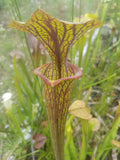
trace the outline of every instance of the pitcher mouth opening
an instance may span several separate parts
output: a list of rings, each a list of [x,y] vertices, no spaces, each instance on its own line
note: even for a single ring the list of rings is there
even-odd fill
[[[47,67],[45,66],[50,64],[51,63],[47,63],[37,68],[33,71],[34,74],[40,76],[45,83],[49,86],[54,87],[63,81],[68,80],[73,80],[81,78],[83,75],[83,73],[81,69],[75,65],[70,63],[69,62],[69,66],[70,64],[71,66],[74,70],[75,74],[72,76],[65,77],[55,80],[51,80],[44,75],[44,73],[42,73],[42,69],[45,67]]]

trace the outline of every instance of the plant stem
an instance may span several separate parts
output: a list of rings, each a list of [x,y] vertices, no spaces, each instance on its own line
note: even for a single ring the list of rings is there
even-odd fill
[[[52,119],[53,117],[53,120],[49,118],[47,119],[49,119],[49,123],[51,132],[52,141],[55,155],[56,160],[64,160],[64,129],[65,125],[63,121],[62,120],[60,125],[59,122],[56,121],[55,112],[56,111],[52,111],[54,112]],[[50,112],[50,111],[46,111],[48,112],[48,118],[50,115],[49,116]],[[62,127],[62,131],[61,129]]]
[[[87,71],[87,69],[90,57],[91,41],[92,41],[92,33],[88,41],[88,47],[87,52],[85,56],[84,67],[83,65],[84,68],[83,73],[86,73]],[[85,75],[84,75],[81,81],[79,88],[81,90],[86,77]]]
[[[85,160],[86,159],[87,151],[88,135],[88,121],[86,120],[81,120],[82,126],[82,144],[80,152],[80,159],[78,160]]]
[[[81,1],[81,0],[80,0],[79,4],[80,2],[79,7],[79,23],[80,21],[80,17],[82,12]]]
[[[72,23],[74,19],[74,0],[72,0]]]
[[[100,38],[101,34],[100,34],[101,32],[101,28],[100,28],[98,33],[97,38],[94,45],[96,46],[94,50],[93,49],[92,58],[92,64],[94,64],[96,60],[96,55],[97,57],[98,52],[97,52],[100,46],[100,43],[101,39]],[[104,5],[102,13],[101,22],[105,23],[104,22],[106,17],[106,14],[108,9],[108,5]]]

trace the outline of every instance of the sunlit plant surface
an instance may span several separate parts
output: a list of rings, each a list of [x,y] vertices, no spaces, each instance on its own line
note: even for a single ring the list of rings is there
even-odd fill
[[[98,27],[102,25],[101,21],[96,20],[92,20],[87,22],[77,24],[60,21],[52,17],[46,13],[42,10],[38,9],[33,15],[30,20],[25,23],[20,22],[12,21],[9,26],[14,28],[20,30],[31,33],[38,39],[42,42],[44,46],[48,51],[51,57],[52,63],[48,63],[34,70],[34,73],[40,76],[43,80],[43,88],[44,88],[46,104],[48,116],[51,132],[53,144],[56,160],[64,160],[64,130],[65,126],[66,118],[68,111],[69,103],[73,86],[73,80],[76,79],[81,78],[82,74],[82,71],[76,66],[72,64],[67,61],[67,55],[70,48],[75,42],[78,39],[87,31],[90,29]]]
[[[16,57],[12,52],[15,75],[14,81],[17,91],[18,98],[11,102],[11,100],[4,104],[6,106],[6,119],[8,119],[9,124],[9,128],[1,130],[3,134],[6,132],[8,138],[4,138],[4,147],[2,147],[2,156],[4,159],[10,157],[17,159],[44,159],[52,160],[55,159],[51,146],[49,126],[46,121],[47,120],[45,108],[44,97],[45,97],[49,122],[51,130],[55,155],[57,159],[63,159],[63,150],[64,149],[65,160],[78,159],[111,159],[111,156],[115,156],[112,151],[114,147],[117,156],[120,151],[116,148],[119,147],[119,142],[114,138],[116,137],[119,124],[119,106],[114,119],[113,114],[115,110],[110,111],[110,106],[114,106],[115,100],[118,94],[115,90],[119,76],[119,40],[115,42],[110,47],[104,44],[104,25],[101,33],[101,29],[88,33],[83,36],[83,33],[90,29],[91,27],[96,28],[99,22],[97,19],[97,14],[86,14],[83,19],[75,18],[74,21],[83,22],[80,24],[72,24],[57,20],[41,10],[37,10],[28,22],[21,24],[14,21],[11,24],[12,27],[32,33],[40,41],[37,41],[30,38],[25,35],[25,39],[27,43],[28,50],[34,54],[26,55],[26,59],[20,57],[15,53]],[[81,80],[75,81],[72,97],[72,102],[77,99],[80,99],[72,104],[69,109],[69,113],[75,116],[68,116],[66,127],[64,128],[69,105],[72,88],[73,79],[80,78],[82,74],[81,70],[77,67],[83,67],[83,76]],[[102,7],[101,21],[105,23],[106,16],[112,6],[112,2],[104,5],[100,4],[99,9]],[[45,63],[47,54],[50,53],[52,63],[47,63],[38,68],[39,65]],[[18,6],[14,5],[16,7],[17,15],[20,21],[22,21]],[[34,73],[39,75],[43,80],[43,87],[40,78],[34,76],[32,71],[36,66]],[[40,14],[43,23],[38,28],[38,21],[36,21],[36,17],[40,20]],[[114,38],[114,40],[116,27],[111,33],[110,41]],[[108,25],[114,26],[114,23],[118,24],[119,19],[118,19]],[[101,138],[106,128],[104,125],[107,126],[106,134],[105,138]],[[65,129],[65,146],[63,148],[64,138],[64,129]],[[51,25],[48,23],[44,23],[49,19],[51,19]],[[31,45],[30,40],[34,40],[35,45]],[[77,39],[79,39],[71,49],[70,48]],[[80,32],[82,24],[85,28]],[[60,92],[65,89],[68,92]],[[85,19],[89,22],[84,23]],[[116,11],[113,16],[117,15]],[[74,34],[76,30],[78,34]],[[110,119],[106,119],[106,115]],[[81,130],[80,124],[83,126]],[[39,33],[40,29],[43,31]],[[74,118],[76,115],[78,119]],[[39,63],[38,59],[40,59],[40,64]],[[69,55],[67,55],[69,50]],[[96,131],[95,136],[93,136]]]

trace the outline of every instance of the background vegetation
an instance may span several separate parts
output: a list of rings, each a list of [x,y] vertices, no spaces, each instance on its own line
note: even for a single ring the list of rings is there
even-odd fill
[[[43,160],[54,160],[54,155],[51,142],[49,127],[47,123],[47,119],[45,107],[44,96],[41,80],[34,76],[32,72],[34,68],[39,65],[36,62],[37,53],[39,52],[40,58],[39,66],[49,60],[49,56],[44,48],[40,43],[35,41],[32,46],[30,43],[30,38],[24,33],[8,28],[8,25],[13,18],[22,21],[27,21],[39,6],[54,17],[68,21],[80,21],[80,18],[84,19],[87,18],[97,18],[104,23],[103,27],[92,32],[88,33],[77,42],[71,50],[68,58],[73,63],[82,68],[84,75],[81,80],[76,80],[73,91],[71,103],[75,100],[79,99],[86,102],[87,107],[91,108],[92,115],[100,120],[101,124],[100,128],[90,136],[87,152],[87,160],[93,159],[94,156],[98,160],[116,160],[115,158],[120,159],[119,151],[120,151],[118,143],[117,141],[117,148],[110,140],[115,139],[120,140],[119,132],[119,122],[115,125],[115,115],[120,97],[120,18],[120,1],[106,0],[46,0],[42,1],[38,0],[0,0],[0,78],[0,155],[0,159],[7,160],[21,160],[36,160],[34,159]],[[81,142],[82,138],[81,119],[74,118],[69,115],[66,127],[66,143],[65,150],[66,160],[79,159],[80,155]],[[40,134],[44,135],[47,139],[45,145],[41,145]],[[10,92],[12,96],[9,100],[5,100],[5,95],[3,94]],[[105,135],[107,135],[106,141],[104,139]],[[105,142],[100,147],[101,142]],[[99,154],[96,152],[98,148]]]

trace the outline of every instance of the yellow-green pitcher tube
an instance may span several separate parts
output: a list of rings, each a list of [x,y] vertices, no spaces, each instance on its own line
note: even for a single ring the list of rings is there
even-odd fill
[[[46,106],[50,127],[52,139],[56,160],[64,160],[64,134],[65,124],[69,106],[70,99],[72,91],[74,78],[75,79],[81,78],[82,74],[81,69],[67,61],[67,57],[69,50],[73,44],[89,30],[102,26],[102,23],[98,20],[93,19],[85,22],[79,23],[74,23],[62,21],[55,18],[51,16],[39,8],[26,23],[22,22],[18,22],[13,20],[9,25],[10,27],[26,32],[33,34],[44,46],[47,50],[51,58],[52,63],[47,63],[39,67],[34,70],[34,74],[35,74],[41,77],[43,81],[43,85],[45,96]]]
[[[77,79],[81,77],[82,76],[82,72],[78,67],[74,65],[69,63],[69,64],[74,71],[74,75],[70,77],[67,77],[59,79],[55,81],[53,81],[47,78],[47,71],[43,68],[45,68],[51,64],[49,63],[48,63],[34,70],[34,73],[41,77],[43,81],[43,85],[45,96],[46,105],[47,113],[49,121],[49,125],[50,127],[53,145],[54,150],[55,154],[56,160],[64,160],[64,136],[65,124],[67,116],[69,105],[70,100],[73,86],[74,79]]]

